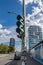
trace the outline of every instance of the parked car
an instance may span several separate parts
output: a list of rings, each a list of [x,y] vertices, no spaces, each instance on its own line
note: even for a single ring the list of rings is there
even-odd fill
[[[21,58],[21,57],[17,51],[14,56],[14,60],[20,60]]]

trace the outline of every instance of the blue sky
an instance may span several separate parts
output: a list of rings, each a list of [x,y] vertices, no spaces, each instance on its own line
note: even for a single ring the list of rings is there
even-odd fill
[[[17,38],[16,28],[17,26],[16,27],[17,18],[16,20],[17,15],[13,14],[8,14],[8,11],[14,12],[21,15],[22,17],[22,0],[0,0],[0,43],[9,43],[11,37],[13,37],[15,40],[17,44],[16,44],[17,46],[19,44],[20,46],[21,44],[18,43],[21,43],[18,41],[22,41],[21,40]],[[25,21],[26,25],[26,35],[27,45],[27,47],[29,43],[28,34],[28,27],[31,25],[38,25],[42,27],[42,33],[43,31],[43,0],[25,0],[26,12],[26,23]],[[18,48],[17,47],[17,49],[18,49]]]
[[[0,0],[0,18],[1,22],[0,23],[5,26],[11,26],[16,24],[16,16],[18,15],[12,14],[10,14],[9,16],[8,11],[16,12],[18,14],[22,14],[22,9],[21,4],[17,1],[19,0]]]

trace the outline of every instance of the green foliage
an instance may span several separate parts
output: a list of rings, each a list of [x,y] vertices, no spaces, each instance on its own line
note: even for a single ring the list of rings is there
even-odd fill
[[[14,52],[15,48],[14,47],[10,47],[9,45],[9,52]]]
[[[4,44],[0,44],[0,53],[5,53],[14,52],[15,50],[15,48],[14,47],[10,47],[10,46]]]
[[[9,49],[8,45],[2,44],[0,44],[0,53],[7,53]]]

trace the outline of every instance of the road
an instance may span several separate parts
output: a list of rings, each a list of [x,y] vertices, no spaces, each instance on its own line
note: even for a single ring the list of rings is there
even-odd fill
[[[0,57],[0,65],[21,65],[21,60],[15,61],[17,60],[13,60],[14,58],[14,54],[8,54],[8,55]]]
[[[25,65],[25,64],[23,64],[22,60],[17,60],[19,61],[14,60],[14,54],[8,54],[8,55],[1,57],[0,58],[0,65]],[[39,63],[29,56],[27,54],[27,60],[25,62],[26,64],[27,65],[43,65]]]
[[[8,63],[9,62],[11,62],[14,56],[14,54],[7,54],[9,55],[1,56],[0,59],[0,65],[4,65]]]

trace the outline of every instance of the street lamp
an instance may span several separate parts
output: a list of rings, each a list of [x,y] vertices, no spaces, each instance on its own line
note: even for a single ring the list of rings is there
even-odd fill
[[[9,14],[13,14],[18,15],[18,14],[14,12],[8,11]]]

